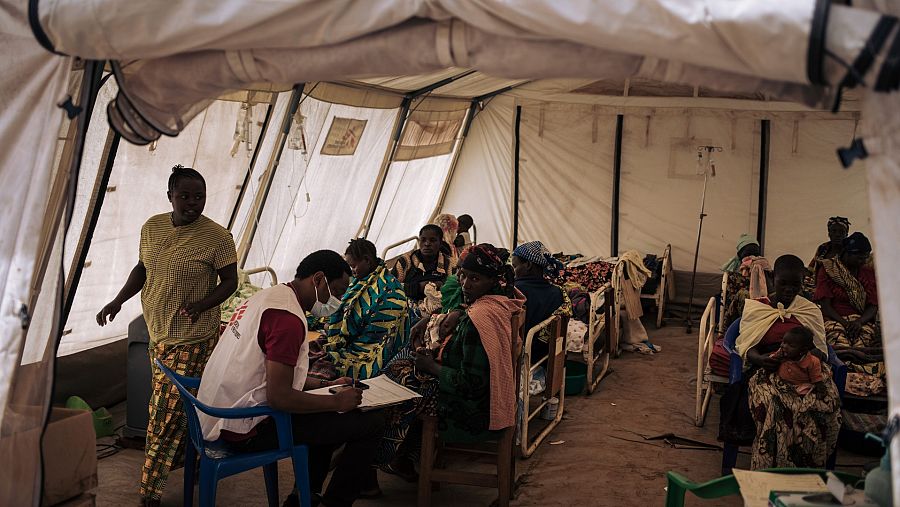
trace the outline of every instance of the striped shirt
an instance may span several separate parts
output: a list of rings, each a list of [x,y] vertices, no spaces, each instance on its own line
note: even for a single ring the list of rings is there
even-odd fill
[[[151,343],[181,344],[196,343],[218,334],[221,309],[217,306],[202,313],[196,323],[191,323],[190,317],[178,315],[178,311],[187,303],[195,303],[209,296],[218,284],[217,270],[236,262],[236,251],[233,239],[229,231],[203,215],[190,224],[177,227],[173,225],[170,212],[152,216],[142,227],[140,243],[140,260],[146,268],[146,279],[141,294],[144,317],[148,327]]]

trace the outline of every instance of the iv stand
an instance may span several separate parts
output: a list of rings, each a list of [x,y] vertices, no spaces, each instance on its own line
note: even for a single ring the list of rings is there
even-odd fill
[[[704,171],[704,179],[699,217],[699,221],[691,281],[686,320],[685,322],[687,335],[692,332],[693,324],[691,315],[694,296],[698,261],[702,234],[703,222],[707,215],[705,212],[705,201],[708,183],[710,176],[715,176],[715,166],[712,160],[712,152],[722,152],[723,148],[715,146],[697,146],[698,161],[698,165],[701,165],[704,151],[708,154],[706,164]]]

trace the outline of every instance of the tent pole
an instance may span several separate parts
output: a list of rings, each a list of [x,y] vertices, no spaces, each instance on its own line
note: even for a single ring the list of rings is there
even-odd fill
[[[611,239],[611,256],[614,257],[618,256],[619,248],[620,197],[621,173],[622,151],[622,146],[624,115],[618,114],[616,120],[616,126],[614,146],[614,176],[612,194]]]
[[[507,86],[484,95],[473,98],[463,128],[459,146],[453,158],[448,175],[445,181],[440,195],[436,205],[431,215],[431,219],[437,216],[439,212],[442,208],[446,199],[452,179],[458,164],[458,160],[472,124],[479,108],[482,110],[487,106],[486,101],[514,89],[517,85],[512,86]],[[527,83],[527,81],[520,84]]]
[[[429,218],[432,222],[443,206],[454,174],[457,166],[459,158],[475,115],[476,108],[478,107],[478,102],[473,99],[469,108],[460,133],[454,155],[450,164],[447,175],[443,183],[440,195],[434,208]]]
[[[238,251],[239,268],[243,268],[248,257],[250,246],[253,240],[264,209],[265,202],[268,195],[290,131],[294,115],[298,108],[300,100],[306,83],[299,83],[293,87],[286,114],[282,121],[281,130],[276,141],[276,147],[270,159],[263,177],[263,183],[256,195],[250,211],[252,219],[241,238]]]
[[[263,143],[273,115],[277,100],[278,93],[272,92],[272,97],[269,102],[258,139],[254,146],[254,150],[246,173],[237,198],[228,222],[227,229],[231,230],[235,222],[243,200],[246,194],[246,190],[252,175],[252,171],[256,164],[260,150],[261,144]]]
[[[66,194],[56,212],[55,225],[52,229],[43,231],[53,237],[48,241],[47,262],[55,242],[58,237],[59,219],[64,219],[63,242],[70,229],[77,191],[80,167],[82,162],[85,142],[92,114],[101,84],[105,61],[85,61],[81,86],[79,103],[80,111],[72,120],[77,126],[72,144],[71,156],[65,176],[67,183]],[[37,504],[43,504],[44,492],[45,469],[43,447],[43,438],[50,416],[49,403],[55,390],[56,380],[55,376],[57,352],[71,307],[71,302],[81,274],[83,263],[76,267],[71,289],[68,293],[64,278],[64,264],[61,260],[58,269],[59,286],[55,295],[59,298],[54,306],[54,324],[41,363],[49,366],[46,373],[50,381],[42,403],[43,415],[39,448],[40,458],[40,475],[38,479],[41,485]],[[49,266],[45,264],[41,269],[42,280]],[[19,350],[19,365],[24,350]],[[28,310],[33,311],[34,305]]]
[[[54,183],[50,194],[42,228],[44,236],[40,245],[38,258],[36,263],[27,310],[30,316],[34,310],[47,269],[60,224],[65,218],[65,228],[68,229],[77,188],[77,175],[83,152],[84,140],[100,85],[103,81],[102,71],[104,62],[86,61],[84,65],[84,70],[80,91],[80,100],[78,105],[81,109],[79,116],[72,118],[69,125],[66,144],[56,172]],[[65,292],[62,286],[59,291]]]
[[[380,199],[390,166],[397,150],[409,113],[413,97],[408,94],[403,100],[394,125],[394,132],[386,150],[373,191],[370,197],[366,212],[357,234],[358,237],[367,237]]]
[[[513,231],[511,248],[515,248],[518,244],[519,214],[520,178],[520,127],[522,106],[517,105],[516,110],[514,128],[514,156],[513,160],[514,164],[513,201]]]
[[[759,188],[757,238],[760,248],[760,255],[763,256],[765,251],[765,233],[767,213],[767,194],[769,170],[770,146],[770,120],[764,118],[760,123],[760,154],[759,167],[760,171]]]
[[[91,198],[87,211],[87,221],[84,225],[74,256],[68,279],[66,282],[65,313],[68,314],[74,301],[76,291],[91,244],[102,209],[121,137],[113,129],[109,129],[100,164],[98,168]]]
[[[404,97],[398,117],[395,123],[394,136],[389,144],[372,193],[362,222],[357,233],[358,237],[367,237],[370,230],[390,168],[400,144],[410,112],[412,103],[415,99],[428,94],[448,84],[473,74],[475,70],[469,70],[459,74],[449,77],[408,93]]]

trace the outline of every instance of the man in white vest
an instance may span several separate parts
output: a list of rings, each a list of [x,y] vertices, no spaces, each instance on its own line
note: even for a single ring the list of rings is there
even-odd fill
[[[331,382],[308,378],[308,350],[306,312],[322,318],[334,312],[348,286],[351,268],[337,252],[323,250],[312,253],[301,262],[292,281],[256,293],[236,310],[208,361],[198,393],[199,400],[214,407],[247,407],[266,405],[292,414],[293,443],[309,445],[310,486],[314,494],[321,491],[335,448],[345,445],[327,489],[321,497],[321,506],[340,507],[351,505],[360,494],[361,480],[369,471],[383,432],[384,422],[381,412],[363,412],[355,409],[361,402],[361,390],[346,386],[333,395],[317,395],[304,392],[309,389],[353,383],[346,377]],[[231,421],[199,414],[205,440],[223,439],[238,451],[253,452],[278,447],[274,422],[265,416]],[[292,493],[284,505],[299,505],[297,495]]]

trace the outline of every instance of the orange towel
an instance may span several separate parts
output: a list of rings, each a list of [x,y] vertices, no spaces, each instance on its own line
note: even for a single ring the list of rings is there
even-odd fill
[[[512,359],[512,340],[511,317],[514,312],[523,308],[525,298],[517,289],[515,299],[495,295],[483,296],[468,307],[468,315],[479,334],[490,365],[490,430],[499,430],[515,425],[517,408],[515,389],[515,381],[517,373],[514,369]],[[518,332],[514,340],[519,341]]]

